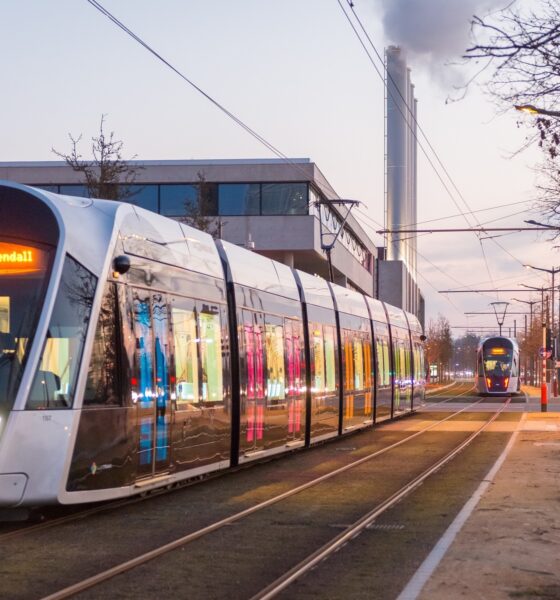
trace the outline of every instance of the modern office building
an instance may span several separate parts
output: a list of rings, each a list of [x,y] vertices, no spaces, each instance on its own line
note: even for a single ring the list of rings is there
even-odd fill
[[[203,199],[202,213],[216,220],[222,238],[307,272],[329,279],[329,269],[325,247],[335,240],[331,254],[334,282],[377,297],[377,248],[351,213],[344,224],[346,205],[328,203],[340,199],[317,166],[308,159],[253,159],[248,160],[205,160],[131,161],[138,169],[134,185],[129,188],[127,201],[172,218],[183,219],[187,211],[186,205],[192,205]],[[81,196],[88,195],[80,173],[73,171],[64,161],[0,163],[0,178],[46,189],[57,193]]]

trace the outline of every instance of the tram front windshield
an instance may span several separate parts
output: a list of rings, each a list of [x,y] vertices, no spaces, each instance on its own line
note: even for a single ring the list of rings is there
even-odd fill
[[[47,281],[49,252],[29,244],[8,242],[0,239],[0,419],[4,420],[13,405],[22,373],[41,310]],[[0,432],[4,423],[0,422]]]
[[[511,373],[513,347],[505,341],[500,344],[485,345],[483,351],[483,361],[485,374],[505,377],[509,377]]]

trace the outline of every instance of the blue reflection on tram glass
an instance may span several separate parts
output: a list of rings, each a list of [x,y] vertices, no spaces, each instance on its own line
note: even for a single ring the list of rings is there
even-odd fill
[[[139,370],[140,389],[139,400],[141,409],[148,409],[153,406],[152,379],[151,331],[149,303],[135,298],[135,311],[137,346],[137,351]],[[153,416],[143,416],[140,421],[140,464],[144,465],[152,463],[153,429]]]
[[[166,410],[168,399],[169,388],[168,384],[169,378],[166,350],[169,346],[168,333],[169,329],[168,318],[168,307],[161,295],[158,294],[153,296],[153,318],[155,342],[155,357],[157,401],[156,432],[156,460],[161,461],[167,459],[168,455],[168,427],[169,417]]]

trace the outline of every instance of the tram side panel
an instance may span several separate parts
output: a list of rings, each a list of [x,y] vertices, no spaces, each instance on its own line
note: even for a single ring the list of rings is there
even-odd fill
[[[146,287],[145,270],[132,267],[126,284],[108,283],[108,293],[101,312],[89,370],[80,424],[67,489],[73,491],[130,485],[144,478],[187,471],[193,475],[228,465],[231,433],[228,332],[224,296],[218,282],[205,280],[200,275],[177,272],[168,275],[167,285]],[[113,298],[116,285],[118,300],[117,310],[112,310]],[[185,294],[162,291],[174,288]]]
[[[305,393],[306,367],[301,304],[297,301],[239,285],[235,285],[235,298],[237,310],[237,332],[239,352],[238,363],[240,383],[240,430],[239,449],[240,461],[265,452],[271,453],[283,450],[288,446],[303,445],[305,440],[306,418]]]
[[[298,284],[301,301],[306,307],[310,362],[309,367],[309,387],[308,396],[310,421],[308,425],[311,443],[327,439],[338,435],[340,418],[340,393],[339,350],[337,327],[337,321],[332,294],[328,283],[324,280],[301,271],[293,270]]]
[[[376,422],[380,422],[391,418],[392,410],[392,398],[393,394],[391,370],[391,346],[390,341],[389,328],[386,322],[373,321],[375,341],[375,353],[377,378],[376,411]]]
[[[392,369],[391,360],[392,350],[390,333],[387,314],[382,301],[365,296],[365,298],[373,331],[374,351],[375,403],[375,422],[381,422],[391,418],[392,414],[393,388],[392,383]]]
[[[369,320],[360,317],[339,313],[341,330],[342,356],[342,372],[343,400],[342,431],[372,424],[374,411],[373,402],[373,372],[371,326]]]
[[[423,342],[424,338],[422,332],[422,328],[416,316],[409,313],[405,313],[409,326],[412,357],[412,378],[413,394],[412,405],[415,407],[423,402],[425,397],[426,377],[423,350]]]

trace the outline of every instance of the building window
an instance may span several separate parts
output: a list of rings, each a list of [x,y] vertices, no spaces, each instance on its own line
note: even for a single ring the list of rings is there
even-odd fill
[[[86,198],[90,196],[86,186],[84,185],[60,185],[60,194],[72,196],[82,197],[86,197]]]
[[[262,215],[303,215],[308,213],[308,187],[306,183],[262,183]]]
[[[140,207],[154,212],[158,212],[158,185],[130,185],[127,190],[128,196],[122,199],[125,201]]]
[[[167,216],[183,216],[187,211],[187,205],[196,206],[198,202],[198,193],[197,186],[190,184],[166,184],[160,186],[160,213]]]
[[[218,187],[218,193],[219,215],[230,215],[234,216],[253,215],[258,215],[260,212],[260,184],[220,184]]]
[[[55,193],[59,193],[59,185],[51,185],[45,184],[47,185],[34,185],[34,187],[47,191]]]

